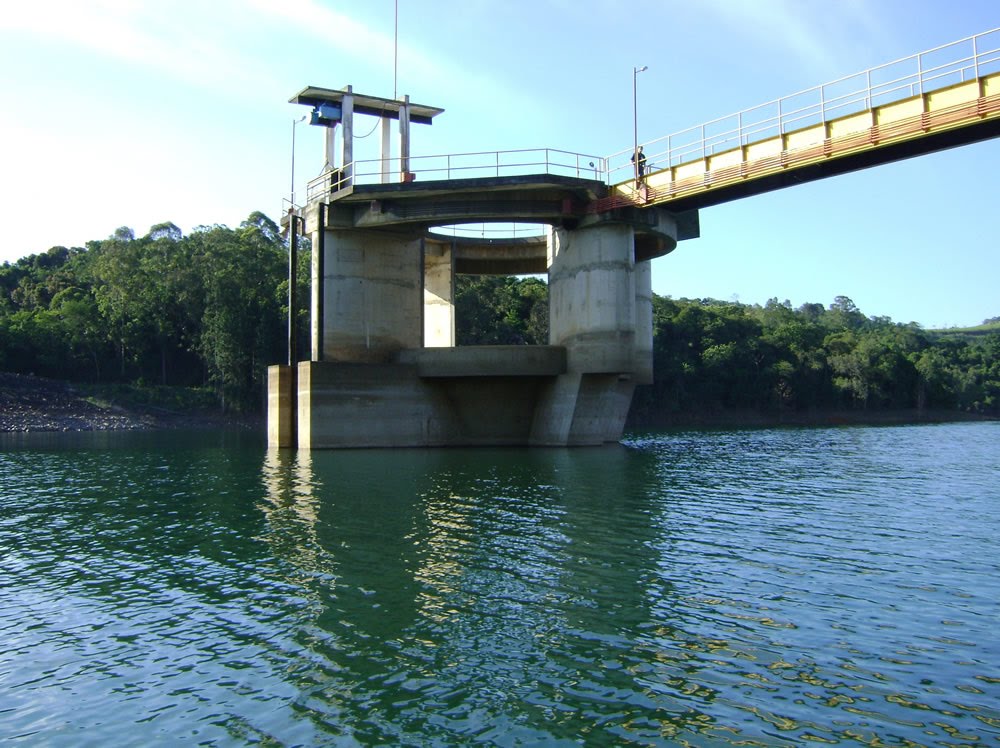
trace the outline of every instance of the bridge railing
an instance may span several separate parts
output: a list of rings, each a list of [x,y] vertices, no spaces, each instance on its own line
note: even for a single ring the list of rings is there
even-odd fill
[[[683,130],[642,144],[647,161],[647,171],[654,171],[698,160],[756,142],[855,114],[886,104],[917,96],[1000,71],[1000,28],[998,28],[869,69]],[[613,184],[630,180],[633,174],[632,151],[631,147],[606,157],[608,181]]]
[[[578,177],[606,181],[605,161],[601,157],[549,148],[491,151],[409,157],[408,177],[403,178],[402,161],[399,157],[356,161],[343,168],[330,170],[309,182],[307,186],[307,200],[320,199],[351,184],[380,184],[404,181],[456,180],[470,178],[501,177],[534,174],[547,174]]]
[[[1000,27],[863,71],[643,143],[647,169],[651,172],[697,161],[759,141],[766,140],[978,78],[1000,71]],[[632,148],[604,157],[549,148],[489,151],[410,157],[405,176],[400,158],[363,160],[324,173],[307,184],[307,200],[323,199],[352,184],[374,184],[416,180],[425,181],[544,174],[589,178],[611,184],[625,183],[633,177]]]

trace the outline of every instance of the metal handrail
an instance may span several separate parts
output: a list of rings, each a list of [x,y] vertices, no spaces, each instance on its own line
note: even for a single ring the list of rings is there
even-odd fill
[[[865,111],[871,108],[944,88],[1000,70],[1000,39],[983,45],[988,36],[1000,34],[1000,27],[855,73],[643,143],[649,170],[671,167],[737,148],[760,139],[782,135],[814,125]],[[605,157],[609,182],[627,181],[634,168],[631,163],[632,149],[628,148]],[[971,54],[963,54],[925,66],[925,58],[960,45],[971,45]],[[887,80],[873,80],[873,75],[906,64],[915,65],[915,71],[894,75]],[[843,92],[830,90],[856,79],[862,79],[856,88]],[[813,99],[811,103],[801,103],[806,98]]]
[[[762,140],[783,135],[913,97],[1000,71],[1000,27],[855,73],[643,143],[649,172],[706,158]],[[592,178],[611,184],[628,180],[633,171],[631,147],[603,157],[549,148],[490,151],[408,157],[408,174],[403,175],[401,158],[356,161],[340,169],[329,170],[307,184],[307,200],[319,199],[352,184],[383,183],[386,172],[408,180],[496,177],[539,173]],[[961,45],[971,45],[971,53],[926,66],[924,58]],[[915,62],[916,70],[878,80],[880,72]],[[857,79],[855,87],[845,91],[832,90]],[[990,35],[997,35],[997,40],[982,44]]]
[[[599,181],[606,181],[605,161],[599,156],[548,148],[490,151],[418,156],[409,156],[409,175],[407,179],[451,180],[456,178],[495,177],[539,173],[590,178]],[[374,159],[354,161],[345,168],[329,170],[309,182],[307,186],[307,197],[310,201],[353,184],[382,184],[384,173],[402,175],[403,160],[398,157],[388,159]]]

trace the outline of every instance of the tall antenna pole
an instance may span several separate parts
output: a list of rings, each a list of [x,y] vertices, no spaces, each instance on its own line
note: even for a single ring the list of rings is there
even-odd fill
[[[395,0],[394,38],[394,85],[393,98],[396,99],[398,95],[397,92],[398,66],[398,0]]]

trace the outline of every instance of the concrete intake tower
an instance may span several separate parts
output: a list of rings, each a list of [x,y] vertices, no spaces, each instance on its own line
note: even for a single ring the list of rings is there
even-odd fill
[[[565,154],[569,173],[556,173],[548,154],[536,173],[504,174],[498,163],[495,174],[484,176],[448,167],[415,169],[409,153],[410,123],[428,123],[443,110],[352,92],[308,87],[290,101],[312,107],[313,123],[326,126],[327,162],[320,178],[313,181],[300,219],[294,206],[288,215],[293,234],[301,223],[312,244],[310,360],[269,368],[268,435],[269,446],[311,448],[475,446],[480,445],[593,445],[620,440],[635,385],[652,382],[653,325],[650,261],[673,250],[678,240],[698,236],[697,211],[675,214],[661,207],[615,207],[602,211],[609,189],[589,160],[581,171],[572,154]],[[459,274],[547,274],[549,293],[549,345],[455,347],[455,276]],[[523,238],[479,239],[444,235],[434,229],[470,223],[544,223],[546,235]],[[353,159],[353,117],[360,113],[382,118],[382,159],[364,167]],[[399,122],[399,158],[389,157],[390,124]],[[339,165],[334,157],[338,126],[342,132]]]

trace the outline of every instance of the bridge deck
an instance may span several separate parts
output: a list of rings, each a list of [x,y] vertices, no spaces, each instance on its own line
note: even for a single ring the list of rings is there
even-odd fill
[[[625,205],[667,204],[679,210],[703,207],[787,186],[1000,136],[1000,72],[857,112],[711,154],[705,154],[668,168],[650,171],[638,187],[632,178],[614,186],[611,195],[594,203],[591,210],[600,211]]]

